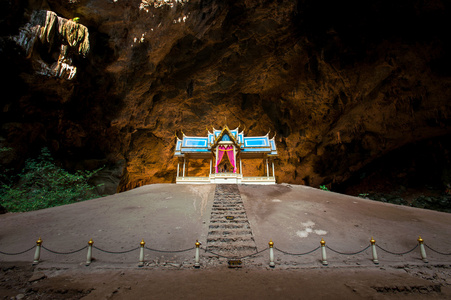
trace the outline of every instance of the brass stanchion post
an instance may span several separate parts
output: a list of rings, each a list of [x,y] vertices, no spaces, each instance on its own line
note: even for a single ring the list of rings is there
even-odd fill
[[[420,248],[420,251],[423,262],[428,263],[428,261],[424,245],[424,241],[421,237],[420,235],[418,239],[418,240]]]
[[[36,248],[34,258],[33,265],[35,265],[39,263],[40,258],[41,246],[43,241],[42,240],[40,236],[39,238],[36,242]]]
[[[378,259],[376,248],[376,242],[373,237],[372,237],[370,241],[372,250],[372,260],[374,264],[379,264]]]
[[[85,265],[88,266],[91,264],[92,260],[92,249],[93,243],[94,243],[92,239],[90,239],[90,241],[88,243],[88,249],[87,256],[87,260]]]
[[[142,240],[140,243],[140,248],[139,265],[137,266],[142,267],[144,266],[144,249],[145,243],[143,239]]]
[[[328,265],[326,253],[326,246],[325,248],[326,243],[322,238],[320,242],[321,246],[322,263],[325,267],[326,266]]]
[[[273,268],[275,267],[274,256],[274,249],[273,251],[274,244],[272,240],[270,240],[269,244],[268,242],[269,247],[269,251],[270,259],[269,265],[272,269]]]
[[[197,239],[195,244],[196,248],[195,257],[195,262],[194,267],[196,268],[200,268],[200,250],[199,248],[201,244]]]

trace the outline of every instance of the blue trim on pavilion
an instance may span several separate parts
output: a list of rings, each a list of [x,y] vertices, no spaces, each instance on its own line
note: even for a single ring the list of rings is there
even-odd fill
[[[274,138],[270,139],[268,135],[264,136],[249,137],[245,137],[243,132],[238,132],[238,128],[234,130],[229,130],[221,136],[220,142],[236,142],[238,151],[243,154],[248,153],[261,153],[273,156],[277,156],[278,155]],[[215,130],[214,128],[213,133],[209,132],[207,137],[203,137],[183,136],[182,140],[178,139],[176,140],[175,156],[183,156],[187,153],[203,153],[207,154],[213,151],[212,147],[224,130]]]
[[[208,131],[208,135],[203,137],[187,136],[184,133],[182,139],[177,138],[175,148],[175,156],[179,158],[177,166],[177,171],[176,182],[187,184],[224,183],[234,183],[239,184],[243,183],[258,184],[276,184],[275,176],[274,157],[278,156],[275,139],[275,136],[269,139],[269,133],[264,136],[258,136],[248,137],[244,136],[244,130],[240,132],[238,128],[231,130],[226,126],[221,130],[217,130],[213,128],[212,132]],[[244,177],[242,159],[262,159],[266,169],[265,176],[258,176]],[[188,170],[188,163],[190,159],[210,159],[210,165],[208,177],[190,177]],[[228,157],[229,162],[232,164],[233,170],[228,172],[221,171],[219,167],[221,161],[224,156]]]

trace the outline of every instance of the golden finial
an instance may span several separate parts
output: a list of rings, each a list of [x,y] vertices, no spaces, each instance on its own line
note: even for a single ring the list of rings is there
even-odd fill
[[[372,236],[370,241],[371,245],[375,245],[376,242]]]
[[[181,131],[181,133],[184,135],[182,136],[186,136],[182,130]]]
[[[272,240],[270,240],[270,242],[268,244],[270,248],[273,248],[274,244]]]
[[[43,242],[40,236],[39,238],[36,242],[37,246],[41,246],[42,242]]]
[[[90,241],[88,243],[89,246],[92,246],[94,243],[92,239],[90,239]]]
[[[421,237],[422,236],[419,236],[418,241],[421,245],[424,241]]]
[[[142,240],[140,243],[140,246],[143,247],[145,246],[145,243],[143,239]]]
[[[323,239],[323,237],[320,242],[321,246],[325,246],[326,243]]]
[[[199,248],[201,244],[197,239],[195,244],[196,248]]]

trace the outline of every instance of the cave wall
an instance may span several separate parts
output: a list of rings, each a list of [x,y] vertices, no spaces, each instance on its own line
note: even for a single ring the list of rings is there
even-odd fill
[[[446,1],[374,1],[370,3],[301,0],[297,1],[214,1],[105,0],[23,1],[2,3],[0,59],[4,68],[2,87],[12,95],[1,99],[0,145],[15,149],[2,159],[2,166],[18,165],[29,155],[44,145],[48,146],[63,163],[72,168],[93,168],[107,164],[117,178],[117,190],[122,191],[146,184],[175,181],[176,161],[173,155],[176,134],[205,135],[207,127],[245,127],[248,135],[275,134],[280,155],[276,163],[277,182],[305,184],[314,186],[340,184],[371,162],[401,147],[427,139],[450,135],[451,91],[451,67],[449,34],[450,8]],[[49,10],[66,19],[77,17],[89,31],[91,52],[73,61],[78,71],[72,80],[39,75],[33,68],[33,63],[9,37],[17,34],[34,10]],[[201,174],[202,167],[197,161],[190,174]]]

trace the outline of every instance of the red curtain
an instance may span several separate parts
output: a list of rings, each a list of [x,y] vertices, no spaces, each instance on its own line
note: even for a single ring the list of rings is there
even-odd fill
[[[236,167],[235,158],[234,160],[233,146],[218,146],[218,158],[216,162],[215,169],[216,173],[218,173],[218,167],[222,160],[225,152],[227,152],[227,156],[229,160],[233,167],[233,173],[236,173],[237,168]]]

